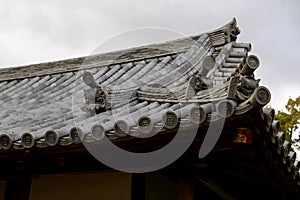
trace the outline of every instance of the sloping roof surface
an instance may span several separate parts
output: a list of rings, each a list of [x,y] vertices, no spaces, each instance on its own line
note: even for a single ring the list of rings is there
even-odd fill
[[[92,127],[105,119],[107,121],[103,125],[105,132],[114,133],[114,124],[112,120],[108,121],[112,115],[110,110],[102,113],[96,117],[84,112],[71,109],[84,104],[83,90],[89,88],[81,79],[82,74],[87,69],[100,86],[109,92],[108,98],[118,112],[118,117],[122,118],[127,112],[122,112],[127,106],[129,101],[131,106],[129,114],[139,116],[152,109],[162,114],[162,110],[170,109],[177,110],[183,106],[182,102],[209,102],[209,99],[203,101],[206,92],[195,96],[191,99],[183,98],[186,92],[188,80],[205,65],[209,68],[208,77],[214,81],[214,85],[222,84],[242,63],[250,48],[250,44],[240,44],[233,42],[235,35],[230,36],[230,32],[236,29],[234,20],[227,25],[215,31],[192,38],[192,37],[159,45],[133,49],[113,53],[50,63],[45,63],[19,68],[3,69],[1,75],[1,121],[0,132],[1,148],[4,150],[30,148],[34,145],[38,147],[51,146],[58,144],[66,145],[72,143],[72,133],[76,135],[76,128],[89,138]],[[165,98],[163,90],[168,90],[167,94],[174,93],[174,98]],[[239,56],[233,59],[231,64],[226,61],[231,59],[230,54]],[[159,90],[160,86],[164,88],[159,91],[151,92],[152,88]],[[217,96],[225,99],[225,93]],[[240,49],[241,53],[234,53],[236,49]],[[78,141],[73,137],[73,142]],[[151,111],[147,114],[151,117]],[[224,89],[222,85],[219,90]]]

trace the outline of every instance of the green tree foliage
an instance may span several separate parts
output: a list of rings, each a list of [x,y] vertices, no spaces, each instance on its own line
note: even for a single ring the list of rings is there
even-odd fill
[[[275,119],[279,121],[280,123],[280,131],[281,131],[287,134],[287,138],[286,139],[291,141],[291,137],[292,139],[294,135],[292,134],[297,134],[296,130],[297,131],[298,130],[300,123],[300,96],[295,99],[289,99],[285,107],[287,111],[288,112],[281,111],[277,111],[279,112],[275,115]],[[298,139],[293,140],[292,142],[296,148],[300,149],[300,145],[299,143],[300,139],[298,135]]]

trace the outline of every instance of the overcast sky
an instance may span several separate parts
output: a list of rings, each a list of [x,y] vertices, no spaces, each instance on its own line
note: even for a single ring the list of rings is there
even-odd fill
[[[281,0],[253,0],[249,1],[235,0],[210,0],[206,1],[194,0],[177,1],[173,0],[118,0],[98,0],[90,1],[64,0],[40,1],[28,0],[24,1],[0,0],[0,67],[9,67],[88,55],[92,53],[101,44],[106,47],[120,48],[128,46],[176,38],[182,35],[192,35],[215,29],[225,24],[235,17],[241,30],[238,41],[252,43],[252,53],[258,56],[262,63],[255,76],[262,79],[261,84],[269,88],[272,94],[271,106],[278,110],[283,109],[290,95],[293,98],[300,95],[300,81],[299,76],[300,68],[298,64],[300,43],[300,26],[299,22],[300,16],[300,3],[296,0],[285,1]],[[129,40],[125,41],[113,42],[115,38],[133,29],[145,30],[142,38],[134,36]],[[155,33],[148,27],[155,27]],[[149,34],[145,33],[150,30]]]

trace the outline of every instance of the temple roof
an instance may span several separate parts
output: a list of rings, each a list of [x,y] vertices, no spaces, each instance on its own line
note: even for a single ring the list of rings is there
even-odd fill
[[[234,20],[228,24],[214,31],[196,36],[154,45],[80,58],[7,69],[1,69],[1,130],[0,142],[3,150],[49,146],[72,143],[71,130],[77,130],[74,122],[86,125],[77,128],[87,138],[97,139],[94,134],[90,134],[91,128],[105,118],[105,131],[114,134],[114,122],[107,117],[112,116],[112,110],[118,112],[118,118],[122,119],[127,115],[136,115],[136,120],[147,112],[145,116],[160,115],[167,111],[177,111],[193,109],[198,103],[207,104],[217,100],[226,99],[226,89],[230,85],[225,81],[246,61],[247,53],[251,48],[251,44],[236,43],[234,31],[238,31]],[[96,102],[86,103],[87,97],[95,95],[95,88],[103,91],[104,104],[109,104],[113,106],[94,116],[92,110],[102,106]],[[129,104],[131,113],[122,112]],[[96,86],[88,87],[89,81],[95,82]],[[238,110],[252,105],[242,105]],[[209,89],[201,90],[202,84]],[[139,124],[131,124],[133,129]],[[214,100],[208,95],[215,95]],[[215,107],[211,104],[205,107]],[[180,116],[180,119],[188,116]],[[195,103],[188,105],[184,103]]]
[[[278,132],[279,126],[278,122],[274,121],[274,110],[263,107],[270,101],[271,95],[267,88],[259,85],[259,80],[254,75],[254,71],[259,65],[259,58],[250,54],[251,48],[251,43],[241,43],[236,41],[239,30],[234,19],[223,27],[209,32],[168,42],[90,56],[13,68],[0,69],[0,99],[1,103],[0,124],[0,154],[13,151],[48,148],[80,144],[82,142],[91,143],[100,141],[106,136],[112,140],[121,140],[126,137],[176,130],[180,126],[188,127],[205,126],[211,122],[226,118],[226,123],[239,124],[239,116],[249,115],[259,120],[256,129],[252,132],[259,132],[260,136],[264,141],[265,148],[273,152],[272,156],[284,160],[279,165],[288,171],[288,177],[299,183],[299,162],[295,160],[296,154],[291,148],[291,144],[286,141],[283,133]],[[244,143],[242,139],[236,142]]]

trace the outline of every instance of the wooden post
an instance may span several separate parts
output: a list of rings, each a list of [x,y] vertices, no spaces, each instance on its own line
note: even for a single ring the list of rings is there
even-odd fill
[[[179,182],[178,187],[179,185],[178,192],[178,200],[192,200],[194,199],[193,194],[194,187],[192,178],[191,174],[184,172],[179,178]]]
[[[145,190],[146,178],[144,173],[134,173],[132,174],[131,187],[131,200],[145,200]]]
[[[16,187],[15,200],[29,200],[30,196],[31,183],[31,179],[30,177],[21,175],[22,176],[19,176],[17,180]]]
[[[7,184],[5,196],[5,200],[29,200],[30,196],[31,180],[32,179],[27,176],[22,175],[18,176],[16,180],[12,180],[7,182]]]
[[[14,194],[15,190],[16,182],[15,180],[11,180],[7,181],[5,193],[5,198],[3,199],[8,200],[14,199]]]

